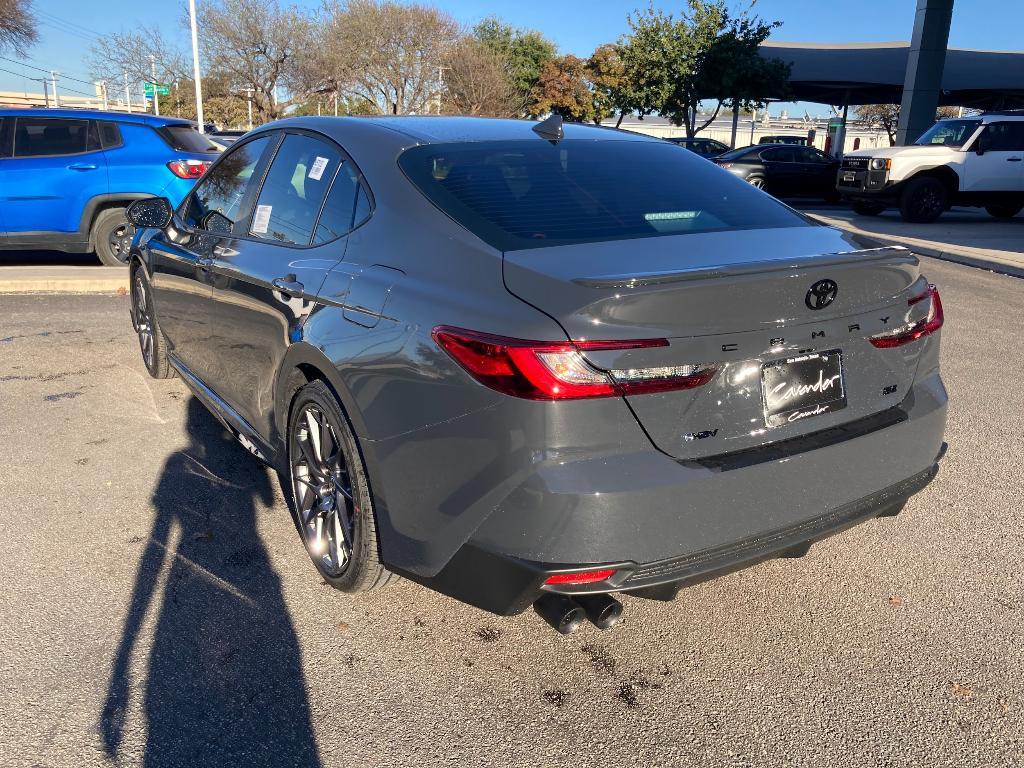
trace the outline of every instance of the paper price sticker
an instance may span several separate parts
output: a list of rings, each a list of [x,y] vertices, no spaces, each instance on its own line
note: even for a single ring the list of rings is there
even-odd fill
[[[272,205],[257,205],[253,219],[252,228],[252,232],[258,234],[263,234],[267,233],[272,212]]]
[[[317,156],[314,161],[308,174],[309,179],[320,180],[329,162],[328,158]]]

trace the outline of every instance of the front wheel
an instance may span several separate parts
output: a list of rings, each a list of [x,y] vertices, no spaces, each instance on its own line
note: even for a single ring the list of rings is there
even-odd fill
[[[1000,219],[1007,219],[1015,217],[1024,207],[1024,205],[1004,204],[985,205],[985,209],[992,217]]]
[[[127,263],[131,242],[135,232],[134,226],[127,221],[124,208],[113,208],[102,211],[95,220],[92,233],[95,252],[101,263],[107,266],[122,266]]]
[[[325,582],[344,592],[361,592],[385,584],[391,576],[380,561],[374,509],[366,474],[355,437],[333,393],[322,381],[316,380],[302,387],[293,399],[288,426],[288,465],[295,522],[310,557]]]
[[[133,303],[132,319],[137,333],[140,349],[146,369],[152,378],[159,379],[170,378],[174,375],[167,358],[166,343],[155,314],[149,283],[142,268],[135,268],[131,283],[131,299]]]
[[[926,176],[910,179],[900,198],[900,210],[902,219],[909,222],[920,223],[927,223],[935,220],[947,209],[948,192],[944,184],[936,178]]]
[[[746,179],[749,184],[757,189],[764,190],[765,188],[765,181],[763,177],[759,176],[751,176]]]
[[[882,213],[886,208],[885,204],[871,202],[859,201],[853,203],[853,209],[856,214],[866,216],[876,216]]]

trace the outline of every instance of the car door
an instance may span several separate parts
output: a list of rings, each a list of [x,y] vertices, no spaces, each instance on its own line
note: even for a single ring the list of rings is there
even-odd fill
[[[253,200],[272,150],[278,139],[277,134],[261,134],[248,141],[233,147],[212,167],[179,207],[170,226],[154,235],[148,242],[152,293],[157,318],[175,363],[208,387],[214,387],[212,379],[221,369],[211,349],[211,340],[216,336],[210,321],[210,302],[212,291],[210,269],[216,252],[234,247],[236,235],[246,230]]]
[[[254,206],[246,234],[215,254],[213,264],[213,293],[211,306],[212,350],[219,366],[215,384],[218,393],[257,433],[270,439],[276,377],[284,354],[300,332],[300,327],[315,305],[316,296],[327,274],[344,256],[360,183],[358,170],[342,148],[326,137],[297,129],[286,131],[266,174]]]
[[[18,239],[37,244],[44,244],[47,238],[59,237],[64,241],[68,240],[67,234],[80,233],[83,213],[91,199],[108,191],[107,169],[95,122],[89,119],[19,116],[14,119],[12,156],[0,161],[0,199],[11,240]],[[86,241],[87,234],[81,231],[81,241]]]
[[[1024,121],[1003,121],[988,124],[973,141],[964,164],[961,190],[972,192],[1008,192],[1021,190],[1024,164]]]
[[[805,194],[826,195],[830,194],[835,188],[838,163],[832,158],[815,148],[806,146],[794,147],[800,166],[801,192]]]
[[[765,185],[767,190],[775,195],[785,195],[790,193],[798,186],[796,178],[797,174],[797,167],[794,148],[785,146],[779,146],[767,149],[761,152],[760,156],[765,169]]]
[[[5,172],[12,150],[14,117],[0,117],[0,200],[4,200],[7,194],[5,179]],[[7,242],[7,229],[4,214],[4,205],[0,205],[0,248]]]

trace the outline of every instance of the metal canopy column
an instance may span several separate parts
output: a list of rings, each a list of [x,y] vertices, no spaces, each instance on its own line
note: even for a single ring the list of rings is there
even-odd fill
[[[914,141],[934,123],[944,66],[954,0],[918,0],[912,41],[907,63],[896,144],[905,145]]]

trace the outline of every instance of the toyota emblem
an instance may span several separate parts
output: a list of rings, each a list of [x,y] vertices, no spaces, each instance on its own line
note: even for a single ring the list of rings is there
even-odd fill
[[[830,279],[824,279],[816,282],[809,289],[805,297],[805,303],[808,308],[812,310],[819,310],[831,304],[834,300],[838,292],[838,287],[836,282]]]

